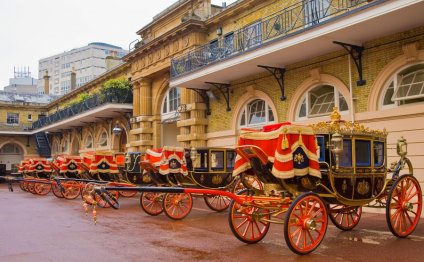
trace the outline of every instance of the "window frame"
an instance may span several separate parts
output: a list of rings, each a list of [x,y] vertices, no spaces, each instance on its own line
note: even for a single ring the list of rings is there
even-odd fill
[[[242,109],[239,114],[238,123],[239,128],[259,128],[265,125],[276,123],[276,115],[272,108],[267,101],[261,98],[257,98],[249,100],[243,105]],[[265,104],[265,121],[263,122],[258,123],[254,124],[249,124],[249,114],[250,116],[249,105],[256,101],[263,101]],[[245,117],[245,124],[243,125],[240,123],[244,115]],[[273,120],[271,122],[270,120],[270,116],[269,111],[271,111],[273,116]]]
[[[15,126],[19,125],[20,120],[19,115],[19,113],[7,112],[6,117],[6,125],[11,126]]]
[[[168,89],[162,101],[161,108],[161,117],[162,121],[173,117],[177,111],[179,106],[181,105],[181,91],[178,87],[175,87]],[[170,95],[172,90],[176,89],[176,98],[173,98],[173,101],[176,101],[176,105],[175,110],[170,111],[171,103],[171,97]],[[166,105],[166,112],[164,112],[164,108]]]
[[[324,113],[320,113],[311,115],[310,112],[312,110],[312,106],[310,101],[310,97],[311,91],[312,91],[320,87],[323,87],[328,86],[333,88],[333,94],[334,106],[338,107],[340,114],[344,115],[349,113],[350,111],[350,105],[347,99],[337,87],[331,84],[326,83],[322,83],[322,84],[314,86],[308,89],[306,93],[298,100],[298,103],[296,109],[295,121],[299,121],[317,118],[330,115],[332,111],[332,107],[329,112]],[[347,106],[347,110],[340,111],[340,101],[341,97],[343,97],[345,101]],[[299,116],[304,100],[306,104],[306,115],[301,117]],[[327,94],[329,93],[326,93],[321,95],[316,98],[317,99],[322,96]]]

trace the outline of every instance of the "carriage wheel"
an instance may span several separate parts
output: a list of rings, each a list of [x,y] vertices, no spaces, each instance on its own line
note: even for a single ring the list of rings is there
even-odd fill
[[[402,238],[406,237],[414,231],[420,218],[422,207],[422,192],[419,183],[416,178],[411,175],[403,175],[397,179],[390,189],[387,199],[386,212],[386,218],[390,231],[396,236]]]
[[[135,196],[137,193],[137,191],[119,191],[119,194],[124,197],[128,197],[129,198]]]
[[[59,198],[64,198],[64,197],[58,185],[57,184],[53,184],[51,190],[54,195]]]
[[[27,182],[23,181],[21,182],[19,182],[19,187],[20,185],[21,190],[26,191],[27,191]]]
[[[36,194],[35,189],[35,183],[33,182],[27,182],[27,188],[30,193],[35,194]]]
[[[77,198],[79,194],[80,196],[81,190],[80,183],[75,181],[69,181],[61,184],[64,189],[64,192],[62,192],[63,197],[69,200],[71,200]]]
[[[47,195],[50,191],[52,186],[50,185],[52,184],[36,183],[35,186],[34,191],[35,189],[36,194],[41,195]]]
[[[144,192],[142,192],[140,196],[140,205],[143,210],[143,211],[152,216],[156,216],[162,213],[163,211],[163,205],[164,193]]]
[[[193,204],[193,200],[191,194],[187,193],[166,193],[164,197],[163,204],[164,211],[167,216],[172,219],[177,220],[183,219],[185,217],[189,214],[192,208]]]
[[[247,188],[247,189],[251,189],[253,188],[261,190],[263,190],[263,185],[261,181],[255,176],[251,175],[244,175],[240,177],[235,181],[234,189],[231,191],[236,194],[242,191]]]
[[[334,205],[330,204],[328,207],[329,215],[329,217],[333,224],[338,228],[342,230],[347,231],[352,230],[359,222],[361,217],[362,211],[362,207],[354,207],[343,205]]]
[[[217,212],[221,212],[227,209],[228,208],[231,201],[231,199],[227,197],[218,195],[210,195],[204,194],[203,196],[206,204],[210,209],[215,211]]]
[[[107,208],[111,207],[115,209],[118,209],[119,207],[119,201],[118,203],[119,196],[119,192],[117,191],[105,191],[103,197],[96,193],[95,195],[95,199],[97,203],[97,205],[103,208]]]
[[[290,206],[285,219],[284,230],[285,241],[290,249],[295,253],[301,255],[308,254],[317,248],[322,241],[326,232],[328,223],[327,218],[327,210],[325,204],[317,194],[313,193],[306,193],[296,198]]]
[[[229,221],[230,228],[234,235],[241,241],[248,244],[252,244],[256,243],[260,241],[264,238],[268,231],[270,226],[270,222],[261,220],[264,218],[269,220],[270,218],[269,210],[256,207],[248,206],[243,206],[239,204],[233,200],[230,204]],[[250,191],[246,189],[238,193],[241,194],[246,194]]]

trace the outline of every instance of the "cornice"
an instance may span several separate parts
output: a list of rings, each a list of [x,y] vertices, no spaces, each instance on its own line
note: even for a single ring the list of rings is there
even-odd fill
[[[159,37],[154,39],[148,43],[143,45],[142,47],[136,49],[122,58],[124,61],[128,62],[137,57],[139,54],[147,52],[153,49],[159,45],[168,41],[173,41],[169,40],[177,36],[179,37],[181,33],[188,31],[188,29],[196,29],[199,31],[207,32],[205,31],[207,30],[203,21],[195,20],[196,19],[191,19],[183,23],[182,23]]]

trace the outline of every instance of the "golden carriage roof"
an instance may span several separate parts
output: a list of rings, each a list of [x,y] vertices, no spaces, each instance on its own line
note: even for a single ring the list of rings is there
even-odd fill
[[[387,137],[388,133],[385,128],[382,130],[376,129],[372,129],[361,124],[354,122],[341,120],[341,117],[337,107],[334,107],[331,115],[330,116],[331,121],[321,122],[315,124],[309,125],[312,127],[315,134],[332,134],[337,132],[343,135],[357,135],[374,137],[383,138]]]

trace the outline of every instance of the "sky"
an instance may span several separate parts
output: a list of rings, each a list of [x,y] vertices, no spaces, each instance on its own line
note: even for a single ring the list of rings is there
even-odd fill
[[[152,21],[154,16],[178,0],[156,0],[152,1],[142,0],[123,0],[119,1],[113,0],[0,0],[0,48],[1,52],[0,61],[0,89],[9,84],[9,78],[13,78],[14,67],[18,68],[29,67],[33,77],[38,79],[38,60],[43,58],[86,45],[91,42],[104,42],[127,49],[130,42],[138,38],[137,31]],[[212,0],[212,4],[221,5],[224,1],[228,5],[236,0]]]

